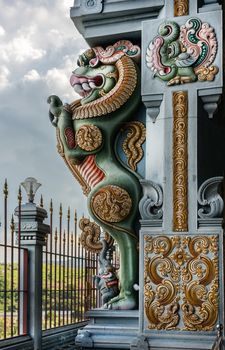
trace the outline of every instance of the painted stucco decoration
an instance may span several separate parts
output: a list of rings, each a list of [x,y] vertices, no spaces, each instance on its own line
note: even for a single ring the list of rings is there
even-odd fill
[[[78,144],[80,148],[87,151],[91,151],[95,150],[101,146],[102,142],[102,134],[99,128],[94,125],[90,124],[91,125],[85,125],[80,127],[77,132],[76,135],[77,144]]]
[[[96,287],[100,290],[102,301],[103,308],[106,306],[107,309],[107,304],[112,298],[117,296],[119,293],[119,283],[116,272],[116,269],[112,264],[110,260],[107,256],[107,253],[109,249],[109,245],[106,240],[103,239],[102,242],[103,247],[99,255],[98,261],[99,265],[99,270],[98,275],[94,276],[94,280]]]
[[[181,26],[175,21],[165,21],[158,27],[158,34],[150,43],[147,49],[146,56],[146,61],[147,65],[153,72],[153,76],[167,82],[168,86],[194,82],[199,81],[213,81],[219,70],[218,67],[213,65],[217,52],[218,43],[214,29],[209,23],[203,22],[198,18],[194,17],[187,20],[185,24]]]
[[[145,142],[146,138],[146,130],[144,124],[138,121],[127,122],[123,127],[121,131],[128,130],[128,132],[125,139],[124,139],[122,147],[125,154],[127,158],[127,163],[130,168],[135,171],[137,170],[137,165],[143,157],[144,156],[144,152],[142,148],[142,144]]]
[[[168,330],[205,331],[211,331],[215,328],[218,317],[218,283],[219,279],[218,266],[218,235],[178,236],[163,235],[156,237],[145,235],[144,240],[145,243],[144,248],[145,259],[144,284],[145,311],[149,329]]]
[[[103,244],[101,238],[102,233],[101,232],[100,226],[98,225],[94,222],[90,221],[90,219],[83,217],[82,217],[79,222],[79,227],[81,231],[79,239],[79,242],[84,248],[86,250],[93,253],[100,253],[103,248]],[[110,235],[106,232],[103,234],[104,240],[107,243],[108,249],[112,246],[114,241]]]
[[[189,13],[189,0],[174,0],[174,15],[175,17],[182,16],[187,16]]]
[[[75,91],[80,94],[81,99],[65,105],[61,101],[57,96],[52,95],[47,99],[50,106],[49,117],[57,132],[58,150],[69,168],[82,187],[84,192],[87,196],[87,206],[93,220],[112,236],[117,243],[120,251],[120,259],[119,282],[120,290],[119,295],[106,302],[105,307],[111,309],[136,309],[138,295],[133,286],[138,282],[138,252],[137,247],[138,239],[134,228],[138,213],[138,205],[141,195],[141,187],[139,181],[139,175],[134,171],[142,156],[141,148],[145,135],[145,127],[137,124],[131,137],[135,139],[134,146],[131,141],[132,152],[138,150],[138,155],[133,157],[132,169],[120,162],[117,147],[118,136],[122,126],[130,122],[140,102],[140,76],[138,66],[135,61],[139,60],[140,48],[125,39],[105,48],[100,47],[90,48],[78,57],[78,67],[73,72],[70,82]],[[140,143],[136,142],[135,135],[140,138]]]
[[[100,290],[101,295],[102,299],[102,307],[107,306],[107,302],[111,299],[119,294],[118,281],[116,269],[112,264],[107,254],[109,250],[112,246],[114,242],[112,238],[107,232],[103,233],[101,231],[100,226],[95,223],[90,221],[90,219],[82,217],[79,223],[79,227],[81,231],[79,242],[84,248],[86,251],[98,254],[98,275],[93,276],[96,287]]]
[[[178,232],[187,231],[188,229],[188,91],[178,91],[173,93],[173,230]]]
[[[129,215],[132,205],[132,201],[130,196],[128,192],[122,188],[118,186],[113,185],[109,185],[101,188],[92,198],[91,205],[93,211],[97,217],[106,222],[120,222]]]

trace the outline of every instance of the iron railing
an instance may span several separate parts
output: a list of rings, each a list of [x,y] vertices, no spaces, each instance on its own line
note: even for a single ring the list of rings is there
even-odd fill
[[[85,312],[90,309],[101,306],[101,297],[99,291],[95,288],[93,276],[98,274],[98,258],[97,254],[86,251],[80,244],[76,210],[71,216],[71,211],[69,207],[64,216],[62,205],[60,205],[58,214],[54,213],[53,203],[51,199],[48,216],[50,225],[50,233],[47,238],[46,245],[43,249],[42,274],[42,330],[52,329],[63,326],[77,324],[86,320]],[[2,219],[0,225],[0,341],[6,339],[27,334],[28,304],[28,250],[21,247],[21,216],[22,200],[21,189],[19,188],[17,200],[17,235],[15,231],[14,215],[9,218],[8,201],[8,185],[6,180],[3,190],[3,204],[0,208],[0,216]],[[112,249],[110,254],[113,261],[114,266],[118,265],[115,250]],[[43,199],[41,195],[40,206],[43,207]]]
[[[1,224],[0,239],[0,340],[26,334],[27,330],[27,257],[27,250],[20,247],[20,218],[18,221],[18,237],[15,237],[15,231],[14,218],[12,215],[10,225],[8,221],[8,185],[6,180],[5,182],[3,192],[3,207],[2,214],[3,220]],[[18,210],[21,211],[21,202],[22,198],[21,193],[21,189],[19,189],[18,196]]]
[[[68,208],[66,217],[65,228],[63,226],[63,214],[62,205],[60,205],[58,217],[59,222],[58,227],[53,230],[53,203],[51,199],[49,212],[50,222],[50,234],[47,240],[47,244],[43,251],[43,276],[42,280],[43,320],[43,328],[44,330],[85,321],[85,311],[91,308],[98,306],[97,301],[99,300],[98,293],[94,285],[92,276],[97,274],[97,255],[85,251],[83,247],[79,244],[79,239],[77,229],[77,215],[75,210],[72,222],[71,217],[70,208]]]

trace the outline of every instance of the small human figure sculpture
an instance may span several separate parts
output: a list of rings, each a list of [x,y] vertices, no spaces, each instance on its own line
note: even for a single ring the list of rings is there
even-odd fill
[[[101,294],[102,300],[102,307],[104,308],[108,308],[108,304],[107,304],[111,299],[119,294],[119,289],[118,282],[119,282],[116,274],[116,270],[112,265],[109,259],[106,258],[107,252],[109,248],[108,244],[106,240],[102,240],[102,243],[103,247],[100,253],[99,258],[99,274],[95,276],[94,277],[95,284],[97,289],[99,289]]]

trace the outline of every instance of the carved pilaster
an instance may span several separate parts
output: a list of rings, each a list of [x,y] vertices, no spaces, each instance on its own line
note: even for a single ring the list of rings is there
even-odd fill
[[[188,138],[188,93],[184,91],[173,92],[173,115],[174,119],[173,124],[173,231],[188,231],[188,146],[187,142]]]

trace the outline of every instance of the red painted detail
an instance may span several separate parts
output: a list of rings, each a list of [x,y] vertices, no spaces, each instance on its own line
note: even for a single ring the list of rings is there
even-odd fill
[[[165,67],[164,70],[165,74],[169,74],[171,69],[169,68],[171,67]]]
[[[91,188],[92,188],[104,179],[105,175],[103,171],[96,165],[95,159],[95,155],[89,155],[91,156],[87,156],[82,164],[78,165],[77,168],[81,175]]]
[[[106,282],[107,287],[110,287],[114,285],[118,285],[118,280],[116,280],[112,281]]]
[[[67,127],[67,129],[66,127],[64,131],[65,135],[67,144],[69,148],[70,149],[71,149],[75,148],[76,144],[75,141],[75,137],[73,129],[69,127]]]

